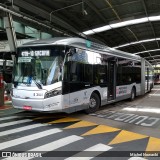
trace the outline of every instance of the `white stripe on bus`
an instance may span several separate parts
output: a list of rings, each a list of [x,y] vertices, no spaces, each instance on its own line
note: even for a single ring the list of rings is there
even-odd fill
[[[32,141],[33,140],[34,140],[50,135],[60,132],[61,132],[63,131],[57,128],[53,129],[52,129],[41,132],[26,136],[19,138],[9,141],[1,143],[0,150],[1,150],[11,147],[21,144]]]

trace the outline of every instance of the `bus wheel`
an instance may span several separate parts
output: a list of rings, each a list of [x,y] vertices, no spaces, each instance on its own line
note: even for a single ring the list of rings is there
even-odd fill
[[[135,99],[136,95],[136,91],[134,87],[133,86],[130,97],[130,101],[133,101]]]
[[[100,104],[100,100],[99,96],[95,93],[92,93],[91,97],[90,98],[89,108],[84,111],[87,113],[92,113],[96,112],[99,108]]]

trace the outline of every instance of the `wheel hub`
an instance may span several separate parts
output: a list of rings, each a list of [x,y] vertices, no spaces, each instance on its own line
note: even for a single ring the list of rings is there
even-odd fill
[[[90,101],[90,107],[93,108],[96,106],[96,100],[93,98],[91,98]]]

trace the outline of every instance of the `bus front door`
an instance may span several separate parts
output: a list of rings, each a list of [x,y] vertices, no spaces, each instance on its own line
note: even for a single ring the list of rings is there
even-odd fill
[[[108,101],[111,101],[115,99],[116,97],[116,61],[114,60],[110,61],[108,63],[108,98],[107,96]]]

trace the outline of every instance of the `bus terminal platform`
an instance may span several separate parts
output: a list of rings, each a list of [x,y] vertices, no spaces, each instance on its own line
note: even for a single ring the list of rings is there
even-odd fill
[[[125,100],[101,107],[97,112],[90,114],[86,114],[82,111],[69,114],[61,113],[49,113],[51,114],[43,113],[31,112],[15,109],[12,106],[11,101],[6,100],[4,106],[0,107],[0,111],[1,137],[0,141],[2,145],[1,148],[5,148],[9,147],[10,151],[29,149],[37,150],[41,149],[47,150],[49,146],[55,147],[62,146],[58,151],[72,151],[76,148],[78,151],[83,150],[95,149],[96,151],[100,150],[101,154],[104,150],[108,154],[101,155],[100,159],[123,160],[159,160],[160,142],[160,136],[159,132],[160,128],[160,85],[155,85],[151,92],[147,93],[143,96],[136,97],[134,101]],[[64,159],[60,156],[55,158],[52,153],[52,159]],[[54,134],[50,133],[53,129],[60,133]],[[142,156],[148,154],[152,153],[152,156]],[[68,139],[68,137],[72,137],[72,140]],[[62,140],[67,138],[67,142],[64,140]],[[99,152],[95,152],[94,154],[98,154]],[[80,154],[77,154],[82,158]]]

